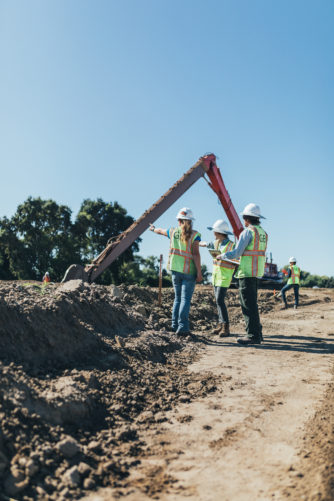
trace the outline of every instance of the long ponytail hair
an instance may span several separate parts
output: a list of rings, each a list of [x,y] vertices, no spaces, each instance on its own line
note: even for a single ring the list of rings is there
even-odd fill
[[[193,230],[192,227],[192,221],[190,220],[180,219],[181,237],[181,241],[186,242],[188,242],[190,239],[192,235]]]

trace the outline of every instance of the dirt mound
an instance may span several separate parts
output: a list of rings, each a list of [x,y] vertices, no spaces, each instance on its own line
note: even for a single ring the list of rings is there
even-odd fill
[[[103,348],[100,336],[111,336],[133,332],[144,326],[144,322],[136,312],[130,312],[125,309],[118,298],[107,288],[103,288],[93,285],[88,285],[79,280],[75,280],[59,286],[51,285],[46,288],[33,284],[0,284],[0,313],[2,321],[0,327],[0,342],[1,358],[30,365],[35,368],[43,366],[56,367],[67,367],[77,363],[86,363],[94,361],[94,357],[102,357],[100,352]]]

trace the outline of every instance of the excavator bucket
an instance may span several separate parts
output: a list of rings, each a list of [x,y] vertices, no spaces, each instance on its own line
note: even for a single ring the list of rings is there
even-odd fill
[[[73,264],[66,270],[62,283],[67,281],[76,279],[80,279],[86,282],[89,282],[89,274],[86,272],[84,267],[80,265],[74,264]]]

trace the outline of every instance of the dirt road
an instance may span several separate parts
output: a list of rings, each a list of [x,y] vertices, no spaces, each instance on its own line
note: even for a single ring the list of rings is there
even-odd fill
[[[138,467],[131,472],[128,489],[117,491],[129,501],[137,501],[150,499],[212,501],[234,500],[239,501],[280,499],[333,499],[333,492],[326,482],[327,471],[334,466],[324,448],[330,450],[333,445],[333,418],[326,406],[333,374],[334,326],[334,310],[331,302],[317,303],[302,306],[299,310],[274,311],[270,316],[263,316],[265,342],[261,347],[237,347],[233,338],[226,343],[203,338],[204,345],[199,360],[189,366],[189,371],[195,375],[209,373],[215,376],[217,389],[203,398],[189,403],[182,403],[166,414],[167,422],[153,426],[141,437],[146,444],[146,456]],[[117,496],[117,492],[106,490],[84,499],[98,501]],[[319,420],[323,425],[319,431]],[[148,494],[142,492],[144,486]]]
[[[334,397],[333,370],[334,333],[334,290],[302,290],[300,309],[280,310],[280,303],[271,291],[260,291],[259,303],[265,339],[261,346],[245,347],[237,345],[234,337],[224,340],[213,337],[209,333],[216,320],[216,309],[211,287],[199,286],[195,291],[191,315],[194,337],[180,338],[168,330],[173,291],[163,290],[163,307],[157,307],[157,290],[135,287],[106,287],[73,281],[63,285],[53,284],[44,289],[38,284],[0,282],[0,499],[24,501],[108,500],[145,501],[156,499],[163,501],[315,500],[328,501],[334,499]],[[244,333],[237,291],[231,290],[227,296],[233,334]]]

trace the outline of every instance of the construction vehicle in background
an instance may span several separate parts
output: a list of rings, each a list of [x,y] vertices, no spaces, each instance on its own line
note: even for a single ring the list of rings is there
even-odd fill
[[[273,263],[272,254],[270,251],[270,262],[266,254],[265,266],[264,270],[264,274],[261,280],[261,286],[264,288],[280,289],[283,285],[283,281],[284,277],[283,273],[278,270],[277,264]]]
[[[74,264],[68,268],[62,281],[63,282],[75,279],[81,279],[86,282],[90,283],[95,281],[102,272],[108,267],[146,230],[201,177],[205,179],[210,187],[217,195],[222,205],[232,227],[234,234],[237,240],[244,228],[232,202],[224,183],[219,169],[216,163],[216,156],[213,154],[208,154],[200,158],[197,163],[186,172],[172,187],[135,222],[126,230],[122,233],[114,238],[110,239],[105,249],[89,264],[85,266]],[[270,274],[270,266],[268,269]]]

